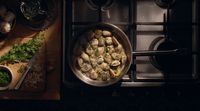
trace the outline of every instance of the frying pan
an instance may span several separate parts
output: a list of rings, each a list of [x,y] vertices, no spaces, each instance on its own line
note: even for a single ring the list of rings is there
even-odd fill
[[[130,42],[126,34],[118,27],[112,24],[108,23],[97,23],[99,24],[95,24],[88,27],[84,32],[89,32],[87,31],[98,29],[102,29],[110,31],[115,37],[122,45],[124,49],[127,56],[127,60],[124,66],[122,71],[120,72],[120,76],[114,79],[106,80],[108,81],[103,81],[93,80],[87,77],[79,71],[76,65],[76,61],[74,55],[73,57],[73,53],[75,49],[76,48],[74,48],[76,44],[80,41],[82,37],[86,37],[85,36],[81,36],[75,37],[78,39],[74,39],[69,46],[70,46],[69,49],[68,59],[69,65],[76,77],[78,78],[85,83],[90,85],[99,87],[108,86],[117,83],[128,71],[131,65],[132,61],[132,56],[149,56],[159,54],[159,55],[161,54],[178,53],[179,53],[179,51],[178,49],[163,51],[140,51],[134,52],[132,51],[132,47]]]
[[[76,62],[73,56],[73,51],[75,46],[78,42],[77,41],[81,40],[81,37],[86,37],[84,36],[79,36],[79,38],[74,40],[73,41],[71,45],[70,43],[71,49],[70,47],[70,52],[68,62],[69,60],[69,65],[71,68],[76,77],[80,78],[79,79],[87,84],[94,86],[100,86],[98,87],[104,86],[108,86],[113,84],[117,82],[122,78],[124,74],[126,74],[130,67],[132,62],[132,47],[130,42],[128,38],[124,32],[119,28],[116,26],[112,24],[106,23],[97,23],[99,24],[95,24],[88,27],[84,32],[89,32],[87,31],[98,29],[102,29],[110,31],[115,37],[122,45],[124,49],[127,56],[127,60],[124,66],[122,71],[120,72],[120,76],[116,78],[105,81],[103,81],[93,80],[87,77],[83,74],[77,69]]]

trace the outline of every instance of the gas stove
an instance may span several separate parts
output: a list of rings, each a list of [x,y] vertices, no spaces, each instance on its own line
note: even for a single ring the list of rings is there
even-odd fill
[[[128,73],[115,85],[118,87],[143,87],[162,86],[168,84],[172,85],[177,84],[189,84],[198,83],[199,79],[199,70],[198,66],[199,54],[199,34],[198,29],[199,25],[198,16],[198,0],[68,0],[64,0],[63,9],[63,80],[65,85],[71,87],[77,87],[86,85],[75,77],[68,64],[67,56],[70,55],[69,51],[70,47],[69,43],[83,30],[88,27],[88,25],[99,23],[101,22],[114,24],[123,30],[129,38],[133,51],[133,61]]]

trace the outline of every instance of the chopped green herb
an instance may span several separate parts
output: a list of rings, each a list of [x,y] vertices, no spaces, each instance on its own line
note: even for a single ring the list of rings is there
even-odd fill
[[[105,48],[105,52],[108,53],[109,51],[109,50],[106,46]]]
[[[9,84],[10,80],[10,78],[8,72],[4,70],[0,70],[0,85],[5,85]]]
[[[25,65],[21,65],[19,69],[16,71],[19,73],[23,73],[25,71],[26,67]]]
[[[26,61],[32,58],[37,51],[38,51],[41,46],[43,42],[44,36],[44,34],[39,33],[37,34],[30,40],[26,43],[19,44],[15,44],[11,50],[7,53],[0,57],[0,64],[5,63],[13,63],[17,62]]]

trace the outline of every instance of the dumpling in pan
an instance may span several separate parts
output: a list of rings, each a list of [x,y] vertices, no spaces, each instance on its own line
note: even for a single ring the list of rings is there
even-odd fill
[[[105,39],[102,35],[98,40],[99,42],[99,46],[104,46],[105,44]]]
[[[84,52],[82,52],[81,57],[84,61],[89,62],[90,60],[88,55]]]
[[[97,58],[97,63],[100,64],[104,62],[104,57],[102,55]]]
[[[95,72],[96,71],[92,69],[89,73],[90,74],[89,77],[94,80],[96,80],[98,78],[98,74],[99,73]]]
[[[100,68],[104,70],[109,70],[110,68],[110,67],[107,63],[103,62],[104,63],[100,64]]]
[[[98,46],[98,39],[92,39],[90,42],[91,45],[93,49],[96,49]]]
[[[105,40],[107,45],[112,45],[113,44],[112,37],[106,37]]]
[[[106,52],[110,53],[111,55],[114,51],[115,52],[114,46],[112,45],[110,45],[106,47]]]
[[[81,71],[85,73],[85,72],[89,72],[92,68],[92,66],[90,64],[86,63],[85,62],[81,68]]]
[[[103,29],[103,33],[102,31],[103,36],[107,37],[112,35],[112,33],[110,31],[104,30]]]
[[[97,39],[101,37],[102,35],[102,30],[96,29],[98,30],[93,31],[95,32],[95,36]]]
[[[112,61],[112,58],[110,54],[109,53],[105,53],[104,57],[105,63],[106,61],[109,65]]]
[[[94,51],[90,44],[87,44],[86,51],[86,52],[88,55],[92,55],[94,52]]]
[[[120,65],[121,64],[120,61],[116,60],[114,60],[113,62],[112,60],[111,66],[114,66],[115,67]]]
[[[77,62],[80,68],[82,67],[84,62],[82,58],[79,57],[77,60]]]
[[[101,72],[100,73],[101,79],[104,81],[108,81],[106,80],[110,79],[110,75],[108,71],[103,71]]]
[[[90,61],[93,68],[97,67],[98,63],[97,65],[97,59],[93,57],[90,57]]]
[[[113,59],[118,60],[122,59],[121,58],[121,54],[116,53],[112,53],[111,55]]]
[[[121,63],[124,64],[126,63],[127,59],[127,57],[125,53],[124,52],[120,54],[122,55],[121,58]]]
[[[98,47],[96,53],[97,56],[103,55],[105,48],[103,47]]]

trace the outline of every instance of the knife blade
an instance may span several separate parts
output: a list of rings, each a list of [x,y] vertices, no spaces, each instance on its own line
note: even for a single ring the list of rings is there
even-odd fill
[[[35,62],[36,56],[38,54],[35,54],[28,63],[27,65],[27,69],[26,70],[22,75],[20,79],[17,83],[14,89],[16,90],[19,89],[25,78],[27,74],[32,67],[33,63]]]

